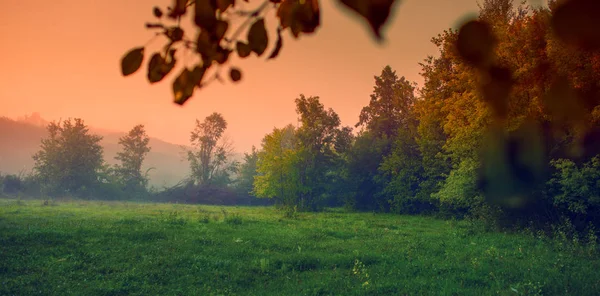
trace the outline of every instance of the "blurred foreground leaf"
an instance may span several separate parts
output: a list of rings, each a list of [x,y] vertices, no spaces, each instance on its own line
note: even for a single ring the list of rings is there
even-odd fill
[[[138,47],[131,50],[127,53],[125,55],[122,59],[121,64],[121,71],[123,76],[127,76],[132,74],[136,72],[140,67],[143,61],[144,55],[144,47]]]

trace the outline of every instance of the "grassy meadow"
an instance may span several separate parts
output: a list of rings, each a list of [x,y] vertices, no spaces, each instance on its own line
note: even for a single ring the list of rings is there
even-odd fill
[[[536,234],[487,232],[477,225],[466,221],[441,220],[429,217],[405,216],[365,213],[349,213],[336,209],[321,213],[301,213],[294,219],[285,218],[272,207],[226,207],[195,205],[76,201],[60,202],[27,201],[0,199],[0,295],[598,295],[600,291],[600,260],[594,246],[563,240],[552,240]]]

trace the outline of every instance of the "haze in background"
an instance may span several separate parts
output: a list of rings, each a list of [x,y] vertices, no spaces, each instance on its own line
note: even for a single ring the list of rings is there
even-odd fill
[[[0,33],[3,45],[0,61],[0,115],[14,118],[36,111],[47,121],[70,117],[81,117],[91,126],[116,131],[126,131],[138,124],[144,124],[149,135],[176,144],[187,144],[196,118],[202,119],[213,112],[221,112],[229,123],[227,134],[233,141],[238,152],[249,151],[252,145],[259,146],[263,135],[296,119],[294,100],[301,93],[319,96],[327,108],[331,107],[339,114],[344,125],[355,125],[362,107],[368,104],[374,83],[373,76],[378,75],[387,63],[399,74],[421,84],[419,63],[428,55],[436,55],[436,49],[430,42],[431,38],[449,27],[455,27],[464,16],[477,12],[476,0],[401,0],[390,22],[384,31],[387,41],[384,45],[378,45],[371,36],[365,24],[334,1],[321,1],[322,25],[314,36],[304,36],[296,41],[286,32],[282,52],[276,60],[269,61],[253,56],[243,61],[233,60],[233,65],[241,67],[244,79],[239,83],[213,84],[195,94],[185,106],[180,107],[172,103],[171,84],[173,72],[161,83],[150,86],[145,77],[146,65],[135,76],[124,78],[120,75],[119,62],[122,55],[131,48],[145,44],[154,34],[144,28],[144,22],[153,21],[152,6],[166,7],[172,1],[164,0],[139,1],[133,0],[72,1],[6,0],[0,11]],[[267,21],[270,27],[276,25],[272,19]],[[165,44],[160,41],[155,46]]]
[[[40,150],[41,139],[48,136],[46,127],[49,122],[36,113],[20,117],[15,120],[0,116],[0,174],[15,174],[24,176],[32,172],[34,165],[33,154]],[[189,174],[189,165],[185,157],[184,151],[181,146],[163,141],[154,137],[150,137],[151,151],[147,154],[142,167],[143,172],[148,171],[149,185],[158,189],[165,187],[170,187],[184,180]],[[115,160],[116,153],[122,150],[122,146],[118,143],[120,137],[124,136],[125,132],[114,132],[90,126],[90,132],[103,136],[100,143],[104,150],[104,160],[111,165],[119,162]],[[232,160],[240,160],[240,155],[233,155]]]

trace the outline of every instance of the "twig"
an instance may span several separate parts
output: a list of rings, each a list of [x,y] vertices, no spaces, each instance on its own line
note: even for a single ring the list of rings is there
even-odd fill
[[[149,40],[145,43],[144,47],[146,47],[155,40],[156,40],[157,37],[163,34],[163,32],[156,32],[154,36]]]

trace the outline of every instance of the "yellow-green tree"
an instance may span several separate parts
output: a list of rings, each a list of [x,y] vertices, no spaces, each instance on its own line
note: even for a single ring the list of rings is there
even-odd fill
[[[292,206],[297,205],[300,195],[306,191],[300,182],[300,176],[298,164],[299,160],[296,148],[296,129],[291,124],[281,129],[275,128],[272,133],[265,136],[262,141],[261,149],[258,153],[258,158],[256,166],[257,174],[254,179],[254,185],[253,194],[258,197],[268,198],[272,198],[276,199],[277,203],[284,206]]]
[[[70,194],[92,196],[93,191],[100,181],[99,174],[104,164],[102,147],[99,143],[103,137],[90,133],[88,128],[82,119],[76,118],[65,120],[61,122],[52,122],[47,126],[48,136],[41,140],[41,149],[32,156],[35,162],[34,170],[47,191],[46,193],[53,195]]]

